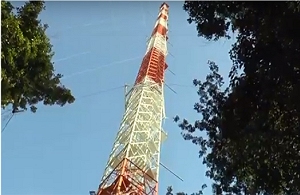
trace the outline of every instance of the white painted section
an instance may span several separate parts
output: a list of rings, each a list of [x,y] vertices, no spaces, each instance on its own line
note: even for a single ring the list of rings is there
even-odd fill
[[[159,175],[160,150],[162,139],[166,137],[166,133],[162,129],[162,121],[164,113],[164,105],[163,88],[151,80],[146,77],[142,83],[137,85],[129,92],[128,96],[127,105],[115,142],[102,178],[101,183],[106,179],[114,168],[125,158],[129,159],[129,160],[140,167],[143,171],[147,172],[150,176],[158,181]],[[135,175],[130,175],[136,180],[144,183],[143,178]],[[108,186],[112,183],[107,183],[106,186],[101,186],[101,189]]]
[[[167,42],[166,37],[163,36],[158,33],[157,33],[153,35],[150,39],[147,47],[146,54],[154,47],[159,50],[160,50],[166,57],[168,53],[167,50]]]
[[[158,23],[165,27],[167,29],[168,29],[167,26],[167,21],[165,19],[161,18],[162,19],[159,19]]]
[[[156,22],[154,26],[154,30],[156,28],[158,24],[164,25],[163,26],[167,29],[168,29],[167,24],[167,20],[166,20],[163,18],[159,18]]]
[[[164,9],[160,12],[163,13],[164,15],[168,15],[166,10]]]
[[[156,28],[159,22],[159,20],[157,20],[154,26],[154,30]]]

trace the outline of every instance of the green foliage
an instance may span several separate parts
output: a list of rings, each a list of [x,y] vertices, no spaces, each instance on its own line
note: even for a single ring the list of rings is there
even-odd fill
[[[170,185],[167,189],[167,191],[166,195],[173,195],[173,192],[172,194],[173,190],[171,186]],[[180,193],[176,193],[176,195],[188,195],[182,192],[178,192]]]
[[[270,3],[272,2],[240,2],[194,1],[184,3],[184,10],[188,12],[189,16],[188,22],[197,24],[198,35],[210,40],[218,40],[222,38],[229,38],[230,31],[237,32],[237,40],[230,52],[230,57],[233,63],[232,68],[229,74],[230,84],[225,90],[221,90],[224,83],[222,77],[218,72],[218,66],[213,62],[209,62],[211,72],[204,82],[194,79],[194,85],[198,87],[199,102],[195,104],[194,109],[202,115],[202,119],[191,123],[184,119],[179,123],[184,138],[196,144],[201,146],[200,155],[203,159],[203,163],[208,167],[207,176],[214,180],[213,188],[214,194],[254,194],[258,193],[265,194],[289,194],[300,191],[300,99],[300,3],[296,1]],[[194,135],[196,131],[206,132],[208,138]],[[175,121],[179,121],[179,117],[175,117]],[[240,69],[243,74],[237,74]]]
[[[173,195],[173,190],[171,186],[170,185],[167,189],[167,191],[166,195]],[[201,189],[198,193],[194,193],[191,195],[203,195],[203,191],[201,191],[205,188],[206,188],[206,187],[205,183],[202,187],[202,190]],[[177,192],[176,195],[188,195],[186,193],[182,192]]]
[[[21,109],[27,109],[28,105],[34,113],[38,109],[34,106],[41,101],[46,105],[52,105],[57,104],[62,106],[68,103],[72,103],[75,99],[72,95],[70,90],[65,88],[60,82],[61,74],[55,75],[53,64],[51,60],[54,54],[52,51],[52,46],[49,39],[46,34],[47,25],[43,25],[38,18],[39,14],[44,8],[44,1],[32,1],[26,2],[24,6],[16,8],[17,12],[15,15],[13,12],[14,8],[10,2],[2,1],[1,4],[1,42],[2,46],[1,55],[1,103],[3,108],[11,104],[14,110]]]

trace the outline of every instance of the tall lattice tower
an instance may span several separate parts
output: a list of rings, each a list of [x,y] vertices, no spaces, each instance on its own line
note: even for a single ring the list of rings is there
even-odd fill
[[[164,73],[167,67],[166,61],[167,52],[168,10],[169,6],[164,2],[160,8],[159,14],[153,31],[151,37],[148,42],[146,53],[144,57],[134,85],[131,90],[127,93],[126,98],[125,112],[115,141],[98,190],[96,195],[119,195],[123,194],[134,195],[140,195],[144,194],[151,195],[158,195],[158,189],[159,170],[160,160],[160,149],[162,141],[166,139],[166,134],[162,129],[162,121],[165,117],[163,89],[164,79]]]

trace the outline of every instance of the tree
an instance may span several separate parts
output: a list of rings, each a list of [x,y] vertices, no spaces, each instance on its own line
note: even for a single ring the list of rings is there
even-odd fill
[[[223,78],[218,72],[218,66],[213,62],[209,62],[211,72],[203,83],[195,78],[194,85],[198,87],[198,93],[201,100],[193,107],[203,118],[190,124],[186,119],[179,121],[179,116],[174,119],[179,123],[184,139],[189,140],[201,146],[200,155],[203,159],[203,163],[208,167],[207,176],[214,180],[213,187],[214,194],[290,194],[300,191],[300,99],[300,2],[294,1],[273,3],[269,2],[233,2],[195,1],[184,3],[184,9],[189,15],[188,22],[197,24],[198,35],[210,40],[216,41],[222,38],[230,39],[230,31],[237,32],[237,40],[229,53],[233,64],[229,74],[230,84],[222,90]],[[194,135],[197,130],[206,132],[208,138]],[[238,74],[239,70],[243,74]]]
[[[46,24],[42,24],[38,17],[41,12],[44,8],[44,1],[31,1],[27,2],[21,7],[16,8],[17,14],[13,13],[14,8],[10,2],[6,1],[1,1],[1,42],[2,46],[1,55],[1,103],[3,108],[12,105],[14,111],[21,109],[26,109],[29,105],[33,113],[38,109],[34,106],[41,101],[46,105],[52,105],[57,104],[62,106],[68,103],[72,103],[75,99],[72,95],[70,90],[64,87],[60,82],[61,74],[55,74],[52,59],[53,55],[52,48],[50,41],[45,32],[48,26]]]

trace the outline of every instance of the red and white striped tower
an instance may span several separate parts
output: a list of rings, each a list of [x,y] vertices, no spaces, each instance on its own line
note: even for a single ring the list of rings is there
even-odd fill
[[[158,190],[159,169],[160,161],[160,148],[162,141],[166,139],[166,134],[162,128],[162,121],[165,117],[163,88],[164,80],[164,73],[167,67],[166,61],[167,51],[167,32],[168,10],[169,6],[164,2],[160,8],[159,15],[147,47],[146,53],[144,57],[134,85],[126,96],[126,101],[125,112],[107,164],[98,190],[96,195],[119,195],[123,194],[134,195],[140,195],[144,194],[151,195],[158,195]]]

